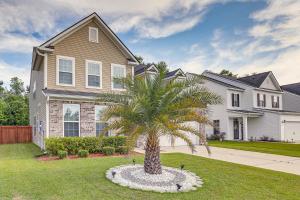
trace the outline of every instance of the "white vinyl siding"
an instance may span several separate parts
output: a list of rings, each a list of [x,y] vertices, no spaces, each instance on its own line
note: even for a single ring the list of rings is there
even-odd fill
[[[80,136],[80,105],[78,104],[63,104],[63,116],[64,124],[63,122],[64,130],[64,137],[69,137]]]
[[[89,41],[92,42],[98,43],[98,28],[93,27],[89,27]]]
[[[111,69],[112,89],[115,90],[124,90],[124,86],[121,81],[121,79],[126,77],[126,66],[124,65],[115,64],[111,64]]]
[[[101,89],[102,87],[102,63],[98,61],[86,60],[86,87],[89,88],[96,88]]]
[[[57,61],[56,65],[57,71],[57,80],[56,78],[57,85],[70,86],[75,86],[75,58],[71,57],[61,56],[57,56]]]

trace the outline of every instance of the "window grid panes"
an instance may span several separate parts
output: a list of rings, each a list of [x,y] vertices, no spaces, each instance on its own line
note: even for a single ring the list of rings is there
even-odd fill
[[[59,83],[62,84],[72,85],[73,81],[73,61],[69,59],[61,58],[59,60]]]
[[[125,76],[126,71],[124,70],[126,70],[124,66],[120,66],[114,65],[113,68],[113,88],[116,89],[124,89],[124,84],[122,82],[122,78],[125,78],[126,74]]]
[[[63,108],[64,114],[64,136],[67,137],[72,137],[79,136],[79,122],[80,122],[79,118],[80,112],[80,105],[78,104],[64,104]]]
[[[87,66],[88,80],[88,86],[91,87],[99,87],[97,88],[101,87],[100,78],[100,64],[98,63],[92,62],[88,62]]]
[[[102,116],[104,111],[107,107],[108,106],[96,105],[95,108],[95,113],[96,129],[96,136],[100,136],[101,134],[105,134],[103,135],[108,136],[108,132],[103,133],[103,130],[107,127],[108,123],[104,121],[102,121]]]

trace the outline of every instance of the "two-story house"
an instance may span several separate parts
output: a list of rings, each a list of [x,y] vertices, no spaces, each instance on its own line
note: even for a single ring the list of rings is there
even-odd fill
[[[39,46],[33,48],[32,64],[30,86],[30,123],[33,127],[33,141],[43,148],[44,142],[44,138],[51,137],[84,136],[96,136],[105,126],[106,122],[101,122],[101,112],[105,107],[106,103],[96,104],[94,99],[102,92],[118,92],[124,90],[123,87],[115,78],[130,76],[134,76],[134,66],[139,64],[135,57],[130,51],[97,14],[93,13],[55,36]]]
[[[96,103],[97,96],[102,93],[113,92],[121,92],[125,90],[116,78],[131,76],[142,76],[146,74],[152,75],[159,71],[154,65],[147,65],[139,64],[135,57],[131,52],[117,36],[97,14],[93,13],[63,31],[39,46],[33,48],[30,87],[30,123],[33,128],[33,142],[43,148],[45,139],[51,137],[90,136],[98,136],[109,122],[105,122],[101,121],[101,113],[110,102]],[[184,78],[185,76],[182,70],[178,69],[168,73],[166,79],[175,78]],[[173,138],[160,138],[161,145],[165,146],[169,146],[174,143]],[[191,138],[196,145],[199,141],[197,135]],[[179,139],[175,141],[175,146],[185,143],[184,142]],[[105,135],[110,135],[114,133],[110,131]]]
[[[244,140],[255,139],[259,140],[261,137],[266,136],[270,139],[285,141],[292,141],[300,140],[300,114],[299,110],[293,109],[284,109],[287,108],[283,95],[284,93],[272,72],[266,72],[244,77],[238,78],[220,75],[206,70],[203,74],[204,82],[205,86],[210,90],[220,95],[223,99],[223,103],[218,105],[208,105],[208,111],[209,117],[212,121],[214,125],[213,127],[206,127],[206,131],[207,135],[216,134],[222,132],[226,133],[226,139],[231,140]],[[295,106],[300,108],[300,104]]]

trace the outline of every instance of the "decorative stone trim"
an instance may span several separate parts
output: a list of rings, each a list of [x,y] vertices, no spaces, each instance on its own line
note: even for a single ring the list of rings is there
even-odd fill
[[[154,175],[146,173],[144,171],[143,165],[122,165],[116,167],[110,168],[106,173],[106,177],[113,182],[122,186],[126,186],[130,188],[135,189],[151,191],[159,192],[163,193],[168,192],[174,193],[175,192],[185,192],[198,189],[196,187],[201,187],[203,183],[201,179],[194,173],[184,170],[168,167],[162,166],[162,174]]]

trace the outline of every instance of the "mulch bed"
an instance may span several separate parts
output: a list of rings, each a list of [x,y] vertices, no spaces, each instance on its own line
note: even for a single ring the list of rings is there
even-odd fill
[[[94,158],[111,157],[122,157],[135,156],[142,155],[141,153],[133,152],[128,153],[130,154],[123,155],[125,154],[121,154],[115,153],[114,155],[108,156],[105,155],[101,153],[95,153],[89,154],[88,158]],[[37,157],[37,160],[42,161],[47,161],[60,160],[58,156],[54,156],[45,155]],[[66,159],[79,159],[81,158],[77,155],[68,155]]]

